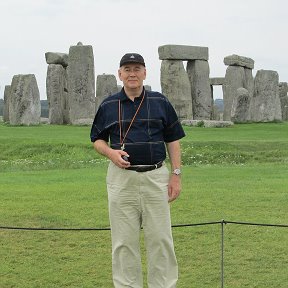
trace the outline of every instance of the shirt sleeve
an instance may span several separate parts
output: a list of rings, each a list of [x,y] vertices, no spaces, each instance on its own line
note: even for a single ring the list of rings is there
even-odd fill
[[[166,125],[164,131],[164,141],[167,143],[175,141],[180,139],[184,137],[185,135],[185,133],[181,124],[179,120],[175,110],[170,102],[167,99],[167,105],[166,109],[167,120]]]
[[[107,129],[104,128],[108,126],[107,125],[106,121],[107,117],[105,117],[105,108],[102,106],[100,106],[96,114],[92,125],[90,134],[91,142],[95,142],[95,141],[100,139],[105,141],[108,142],[109,140],[109,134]]]

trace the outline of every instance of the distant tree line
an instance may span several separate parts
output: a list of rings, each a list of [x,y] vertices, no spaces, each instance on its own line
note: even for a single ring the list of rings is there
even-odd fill
[[[49,116],[49,112],[48,101],[46,100],[40,100],[41,104],[41,117],[46,118],[50,117]]]

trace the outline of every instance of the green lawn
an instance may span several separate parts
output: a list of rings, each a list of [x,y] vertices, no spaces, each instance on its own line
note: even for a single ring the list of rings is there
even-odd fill
[[[187,135],[182,141],[183,155],[183,187],[181,197],[171,205],[172,220],[173,224],[186,224],[225,220],[273,224],[288,224],[288,174],[287,170],[288,158],[288,123],[236,125],[230,128],[216,128],[184,127]],[[0,129],[0,226],[63,228],[80,228],[109,227],[105,181],[107,161],[94,152],[89,141],[89,127],[57,126],[13,127],[1,124]],[[29,231],[0,229],[0,287],[99,287],[108,288],[113,287],[111,279],[110,236],[109,231]],[[263,227],[228,224],[224,226],[224,240],[225,287],[269,287],[286,288],[288,281],[287,269],[288,265],[288,228]],[[221,224],[179,228],[173,228],[175,247],[179,264],[179,279],[178,288],[221,287]]]

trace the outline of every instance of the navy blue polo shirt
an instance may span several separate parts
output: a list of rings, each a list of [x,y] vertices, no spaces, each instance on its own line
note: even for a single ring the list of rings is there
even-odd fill
[[[185,136],[183,129],[175,111],[171,104],[165,96],[158,92],[149,91],[143,90],[142,94],[134,99],[134,102],[128,97],[123,88],[120,92],[106,98],[101,104],[96,114],[91,130],[90,138],[92,142],[101,139],[110,143],[110,147],[114,149],[121,149],[119,118],[119,103],[121,112],[122,138],[125,135],[131,121],[143,97],[145,97],[136,117],[124,141],[125,150],[129,155],[129,162],[133,165],[143,165],[154,164],[165,160],[166,156],[166,150],[165,143],[172,142],[180,139]]]

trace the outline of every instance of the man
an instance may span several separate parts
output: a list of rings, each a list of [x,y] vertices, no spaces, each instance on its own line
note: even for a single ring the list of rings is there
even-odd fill
[[[169,203],[179,196],[181,188],[181,156],[179,139],[185,136],[174,109],[165,96],[157,92],[146,91],[142,85],[146,77],[146,69],[143,57],[136,53],[127,53],[121,59],[118,75],[124,86],[120,92],[106,98],[99,107],[94,120],[90,135],[96,151],[110,159],[107,175],[107,185],[112,244],[112,267],[114,287],[119,288],[125,287],[142,288],[143,282],[139,242],[141,225],[143,226],[145,243],[147,252],[148,278],[148,288],[175,288],[178,277],[178,269],[174,249],[172,236]],[[167,148],[171,166],[171,174],[165,165],[166,152],[165,145]]]

